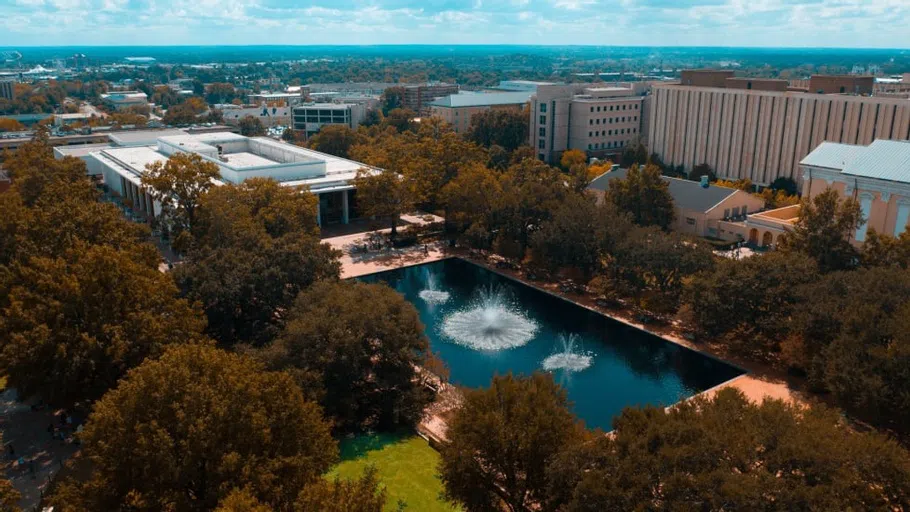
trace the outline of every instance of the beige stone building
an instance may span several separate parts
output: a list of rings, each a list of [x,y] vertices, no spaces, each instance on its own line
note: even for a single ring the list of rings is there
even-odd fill
[[[864,242],[869,231],[874,230],[879,233],[897,236],[906,231],[910,217],[910,141],[876,140],[865,146],[825,142],[800,161],[803,179],[802,193],[804,198],[810,198],[830,187],[845,197],[852,197],[858,200],[866,223],[858,228],[853,239],[859,243]]]
[[[780,176],[801,181],[800,161],[824,141],[866,145],[877,139],[905,140],[910,138],[910,101],[905,99],[836,94],[821,94],[800,92],[790,87],[788,91],[760,89],[779,89],[781,85],[766,81],[747,82],[724,75],[718,77],[705,73],[689,83],[724,83],[725,87],[670,84],[654,84],[649,98],[647,139],[650,151],[658,154],[665,163],[684,166],[687,171],[705,162],[721,177],[728,179],[749,179],[760,185],[768,185]],[[842,81],[819,82],[812,77],[806,87],[850,87]],[[857,81],[853,87],[865,87],[866,83]],[[736,83],[736,87],[727,86],[728,82]]]
[[[436,99],[450,95],[459,93],[459,86],[455,84],[439,83],[428,83],[430,84],[412,85],[401,85],[404,89],[404,95],[402,101],[402,107],[412,110],[420,115],[426,114],[430,102]]]
[[[640,83],[549,85],[541,85],[530,99],[531,113],[529,144],[536,150],[540,159],[549,163],[557,163],[563,151],[574,149],[585,151],[590,157],[609,158],[621,153],[623,149],[634,141],[644,139],[645,122],[647,106],[646,95],[651,87],[649,81]]]
[[[763,209],[765,205],[762,199],[745,191],[709,184],[705,179],[701,183],[677,178],[663,177],[668,184],[668,189],[673,198],[676,211],[676,219],[672,229],[677,231],[703,237],[723,238],[720,227],[723,221],[740,221],[746,219],[748,214]],[[593,180],[587,190],[598,197],[598,201],[602,201],[605,193],[609,188],[611,180],[625,178],[627,170],[617,169],[606,173]]]
[[[503,109],[522,110],[527,104],[533,91],[469,93],[455,94],[434,100],[428,104],[429,114],[444,120],[453,126],[455,133],[464,134],[470,126],[473,115],[492,109]]]

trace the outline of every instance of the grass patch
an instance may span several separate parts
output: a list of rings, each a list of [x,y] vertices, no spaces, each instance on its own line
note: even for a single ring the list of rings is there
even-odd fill
[[[439,455],[426,441],[418,436],[403,436],[384,434],[378,434],[340,441],[339,445],[342,462],[330,471],[327,477],[356,478],[360,477],[367,466],[372,465],[376,468],[381,484],[386,489],[387,500],[385,510],[390,511],[397,511],[399,501],[405,502],[407,511],[450,512],[456,509],[439,498],[443,488],[437,474]]]

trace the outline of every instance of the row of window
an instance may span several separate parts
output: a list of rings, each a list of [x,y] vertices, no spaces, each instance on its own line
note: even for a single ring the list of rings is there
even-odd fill
[[[623,135],[627,133],[636,133],[638,129],[634,128],[629,129],[624,129],[600,131],[589,132],[589,138],[592,137],[608,136],[617,135]],[[541,136],[543,133],[544,128],[541,128]]]
[[[608,111],[607,106],[596,106],[596,112],[602,112],[600,111],[606,112]],[[627,110],[627,105],[621,105],[621,110],[619,105],[615,105],[615,111],[623,110]],[[640,105],[636,104],[634,106],[634,110],[638,110]],[[609,111],[614,111],[614,106],[609,106]],[[590,107],[590,112],[595,112],[595,107]],[[633,110],[633,106],[629,106],[629,110]],[[603,108],[603,110],[600,109]],[[546,110],[541,110],[544,111]]]
[[[588,144],[588,150],[606,149],[621,148],[632,142],[627,140],[628,141],[620,141],[612,142],[598,143]]]
[[[599,124],[610,124],[617,123],[634,122],[638,121],[638,116],[619,117],[598,119],[589,119],[589,125]]]

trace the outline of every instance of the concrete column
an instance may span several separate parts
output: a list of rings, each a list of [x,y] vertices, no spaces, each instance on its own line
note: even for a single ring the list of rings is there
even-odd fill
[[[343,224],[349,224],[349,190],[343,190],[342,193],[343,218]]]

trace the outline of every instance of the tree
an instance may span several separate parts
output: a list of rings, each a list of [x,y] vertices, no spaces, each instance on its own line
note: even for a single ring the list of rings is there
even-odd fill
[[[665,233],[655,226],[633,229],[615,247],[609,271],[623,293],[637,299],[641,307],[654,313],[674,313],[679,306],[683,283],[697,273],[710,270],[714,264],[713,254],[708,246],[697,240],[675,232]]]
[[[397,236],[397,227],[401,214],[406,213],[414,207],[414,194],[407,180],[397,173],[387,170],[378,171],[365,169],[360,169],[354,181],[354,185],[358,192],[358,203],[364,216],[385,218],[389,221],[392,237]]]
[[[0,512],[20,512],[21,510],[18,505],[21,495],[17,489],[14,486],[11,481],[0,475]],[[0,433],[0,446],[7,446],[3,442],[2,433]]]
[[[283,186],[271,179],[249,179],[238,185],[230,184],[211,190],[201,198],[193,231],[194,246],[187,254],[183,263],[174,270],[175,280],[187,296],[202,303],[208,320],[208,332],[223,344],[231,345],[240,342],[261,344],[274,338],[284,324],[284,313],[301,290],[322,279],[337,279],[340,271],[339,253],[319,240],[315,214],[317,199],[313,194]]]
[[[14,265],[0,285],[3,297],[0,322],[0,335],[5,340],[0,355],[0,366],[22,397],[37,395],[47,402],[67,406],[83,400],[94,400],[116,384],[117,380],[148,357],[155,357],[171,344],[201,342],[204,322],[200,314],[185,301],[176,298],[177,291],[170,278],[157,270],[157,263],[139,261],[134,253],[105,246],[79,246],[56,257],[32,257],[27,264]]]
[[[298,136],[296,132],[293,128],[288,127],[282,132],[281,139],[286,142],[293,143],[297,141]]]
[[[96,403],[81,435],[84,453],[92,463],[92,474],[83,484],[70,480],[55,494],[53,502],[65,510],[116,510],[126,506],[133,510],[211,510],[235,488],[246,489],[252,497],[274,509],[288,509],[305,486],[318,480],[337,458],[337,448],[317,405],[305,399],[288,374],[266,371],[250,359],[210,347],[185,345],[168,350],[159,360],[149,360],[127,376],[118,386]]]
[[[586,165],[587,161],[587,156],[583,151],[576,149],[570,149],[562,153],[560,160],[560,167],[565,171],[569,171],[574,165]]]
[[[298,496],[289,510],[296,512],[382,512],[386,498],[385,490],[381,488],[375,467],[369,466],[361,478],[354,480],[344,480],[337,477],[332,481],[318,479],[304,488]],[[220,502],[216,512],[272,512],[271,508],[259,501],[250,491],[236,489]]]
[[[851,242],[856,230],[865,223],[859,204],[856,200],[849,198],[841,200],[837,191],[830,188],[811,199],[804,199],[800,207],[799,217],[792,230],[788,230],[779,247],[786,251],[803,253],[815,259],[821,271],[825,272],[853,268],[857,262],[858,252]]]
[[[896,237],[888,235],[878,234],[874,229],[870,229],[861,251],[860,258],[861,265],[865,267],[884,266],[899,267],[905,269],[910,268],[910,232],[905,231]]]
[[[620,157],[619,162],[622,167],[628,168],[635,164],[642,166],[649,163],[647,148],[642,144],[640,140],[636,140],[631,144],[627,145],[624,149]]]
[[[0,132],[6,132],[23,131],[27,128],[24,125],[15,119],[9,118],[0,118]]]
[[[382,113],[387,116],[392,110],[403,108],[404,102],[405,88],[402,86],[394,86],[385,89],[380,98],[380,102]]]
[[[536,373],[529,377],[495,376],[488,389],[467,390],[463,406],[457,412],[447,431],[451,442],[441,447],[440,476],[444,484],[446,498],[460,504],[470,511],[497,511],[505,509],[515,512],[533,509],[550,510],[551,495],[547,469],[560,453],[582,439],[583,428],[570,411],[565,391],[557,385],[549,374]]]
[[[379,109],[371,108],[366,111],[363,119],[359,125],[367,127],[377,126],[381,124],[383,119],[382,113]]]
[[[261,136],[265,134],[265,129],[260,119],[251,115],[247,115],[239,121],[240,134],[248,137]]]
[[[459,235],[465,235],[470,232],[475,236],[466,236],[469,245],[479,249],[488,249],[491,239],[490,231],[493,227],[495,213],[502,198],[502,185],[496,173],[482,165],[475,164],[466,167],[442,189],[441,200],[446,212],[446,224]]]
[[[700,396],[667,409],[662,407],[628,408],[615,421],[612,436],[597,436],[567,452],[551,467],[551,480],[559,485],[553,489],[568,512],[620,510],[858,510],[902,509],[910,505],[910,461],[905,451],[894,442],[876,433],[858,433],[842,426],[838,414],[822,406],[804,407],[769,398],[756,405],[738,391],[727,387],[710,398]]]
[[[412,124],[412,120],[417,117],[417,113],[409,109],[401,108],[396,108],[387,112],[382,121],[382,127],[394,127],[399,134],[410,129]]]
[[[184,103],[182,104],[175,104],[168,107],[162,120],[165,124],[174,126],[187,125],[196,123],[201,112],[197,112],[192,104]],[[158,104],[166,105],[156,102]]]
[[[510,152],[522,145],[527,143],[530,119],[530,113],[525,109],[488,109],[471,117],[470,125],[466,134],[466,138],[483,147],[500,146]]]
[[[633,221],[640,226],[649,226],[654,225],[666,230],[672,225],[676,216],[673,198],[669,191],[669,183],[661,177],[659,169],[655,166],[649,165],[642,168],[634,164],[627,172],[625,179],[612,179],[605,198],[619,209],[632,215]]]
[[[692,181],[700,181],[702,177],[708,177],[708,181],[712,182],[717,180],[717,176],[711,167],[706,163],[695,165],[688,175],[688,179]]]
[[[722,337],[724,342],[737,350],[750,353],[757,358],[767,358],[780,351],[780,342],[788,332],[788,321],[794,305],[799,299],[798,288],[813,281],[817,274],[817,266],[812,258],[799,254],[787,254],[776,251],[759,257],[740,260],[722,259],[713,270],[699,274],[687,283],[683,299],[697,333],[708,338]]]
[[[587,282],[590,278],[601,266],[605,251],[611,250],[628,229],[629,221],[610,204],[599,206],[595,205],[593,199],[586,196],[572,194],[554,212],[552,218],[541,225],[540,229],[532,234],[531,245],[534,251],[534,257],[551,270],[572,269],[580,273],[583,281]]]
[[[215,82],[206,86],[206,91],[205,98],[208,103],[213,104],[219,104],[230,103],[236,96],[236,92],[234,87],[231,83],[219,82]]]
[[[355,132],[348,127],[343,125],[328,125],[322,127],[316,135],[310,138],[308,146],[312,149],[343,158],[349,158],[349,152],[351,148],[357,141],[357,136]]]
[[[907,297],[910,296],[910,272],[899,268],[878,267],[828,273],[816,282],[801,287],[792,315],[791,334],[783,346],[785,359],[791,366],[806,373],[811,386],[818,390],[829,390],[838,405],[866,420],[903,433],[910,432],[910,415],[907,406],[908,375],[906,369],[908,340],[906,334]]]
[[[218,166],[211,162],[203,160],[199,154],[182,152],[173,154],[164,162],[159,161],[148,165],[142,177],[142,183],[147,189],[152,198],[161,204],[162,214],[174,232],[180,234],[191,229],[194,223],[196,210],[202,196],[215,185],[214,180],[218,179],[220,175]]]
[[[771,190],[778,191],[782,191],[786,194],[792,196],[797,194],[798,190],[796,182],[791,178],[782,176],[777,178],[773,181],[769,187]]]
[[[326,413],[334,419],[337,427],[344,431],[360,431],[366,429],[390,430],[400,426],[413,426],[420,419],[429,396],[417,383],[416,368],[423,365],[428,351],[428,342],[416,309],[400,295],[387,286],[352,282],[338,283],[321,282],[301,293],[289,313],[290,319],[282,335],[259,353],[270,368],[288,370],[304,388],[322,396],[320,401]]]

